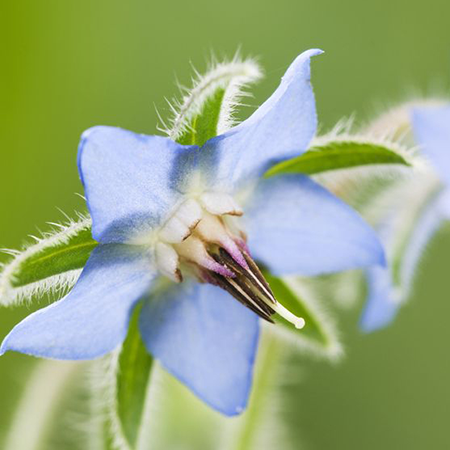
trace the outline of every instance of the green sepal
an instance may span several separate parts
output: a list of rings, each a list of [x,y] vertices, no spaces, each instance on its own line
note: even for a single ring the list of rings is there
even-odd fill
[[[79,233],[69,238],[66,242],[62,242],[54,246],[46,248],[39,252],[31,255],[22,261],[14,275],[11,284],[14,287],[20,287],[72,270],[83,268],[87,261],[92,251],[98,244],[92,237],[91,228],[81,229]]]
[[[186,131],[177,140],[180,144],[187,145],[196,145],[201,146],[211,138],[217,135],[217,129],[221,112],[222,104],[224,99],[225,91],[221,86],[216,91],[212,93],[210,97],[204,103],[200,112],[192,118],[190,124],[186,127]]]
[[[258,65],[250,59],[242,61],[237,55],[232,61],[213,64],[206,74],[202,76],[197,72],[192,88],[186,93],[181,101],[174,100],[170,105],[174,115],[170,121],[170,127],[165,130],[171,139],[184,145],[195,145],[202,146],[205,142],[230,128],[234,124],[233,115],[234,107],[238,104],[244,87],[260,78],[261,73]]]
[[[8,262],[0,265],[0,305],[10,305],[32,297],[54,292],[58,297],[74,284],[79,275],[79,271],[84,267],[92,251],[99,244],[92,238],[91,229],[91,219],[81,216],[79,220],[71,222],[66,225],[55,225],[56,229],[52,232],[46,233],[40,238],[35,238],[36,243],[29,245],[20,251],[3,250],[13,257]]]
[[[154,360],[148,352],[143,343],[140,334],[138,325],[139,315],[141,307],[138,305],[135,310],[131,320],[127,337],[123,344],[119,355],[116,376],[116,394],[117,416],[123,436],[132,450],[136,448],[141,427],[144,426],[143,419],[148,387],[154,367]]]
[[[292,173],[298,173],[310,175],[332,170],[352,168],[360,166],[382,164],[398,164],[407,166],[411,165],[406,156],[393,144],[391,149],[387,144],[383,144],[348,140],[337,140],[335,141],[329,141],[321,145],[314,146],[300,156],[278,163],[273,166],[266,172],[265,176],[268,177],[276,175]]]
[[[308,341],[322,348],[327,349],[335,345],[336,343],[332,336],[331,331],[327,329],[327,325],[324,321],[324,319],[300,294],[297,289],[294,288],[293,284],[285,279],[271,275],[268,271],[264,271],[264,275],[270,286],[276,299],[286,308],[291,312],[298,317],[302,317],[305,321],[305,326],[301,329],[296,329],[293,324],[289,322],[276,313],[272,318],[274,320],[277,327],[282,327],[287,331],[301,339]]]

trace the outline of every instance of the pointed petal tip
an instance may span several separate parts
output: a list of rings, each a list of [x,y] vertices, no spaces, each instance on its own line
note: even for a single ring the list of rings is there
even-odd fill
[[[19,324],[17,324],[6,336],[0,346],[0,357],[4,355],[8,352],[15,352],[24,354],[32,356],[36,356],[38,357],[41,355],[36,355],[30,352],[25,348],[22,348],[21,346],[14,342],[14,340],[17,330]],[[20,328],[19,331],[20,333]]]
[[[377,234],[375,231],[367,222],[363,221],[363,224],[367,230],[366,235],[366,241],[369,248],[369,253],[365,264],[362,264],[358,267],[364,267],[368,268],[373,267],[386,268],[388,264],[386,255],[384,247]]]
[[[308,74],[309,72],[310,59],[315,56],[317,56],[325,52],[320,49],[311,49],[303,52],[297,56],[286,73],[283,78],[285,79],[289,73],[296,72],[301,71],[299,72],[306,70]]]
[[[376,255],[374,256],[375,264],[376,265],[383,268],[386,268],[388,264],[386,254],[383,246],[377,237],[376,242],[377,240],[376,247],[377,245]]]
[[[231,403],[227,404],[223,401],[214,401],[204,395],[201,389],[196,388],[189,380],[174,371],[164,363],[161,359],[157,358],[162,368],[180,381],[197,396],[200,400],[219,413],[228,417],[235,417],[241,415],[247,408],[252,384],[251,380],[247,388],[247,395],[243,402],[236,404]]]
[[[0,347],[0,352],[13,351],[44,358],[63,360],[89,360],[98,358],[112,351],[124,341],[127,331],[131,310],[141,297],[147,293],[157,273],[146,252],[118,245],[98,246],[92,254],[75,286],[67,296],[29,315],[15,326],[6,337]]]
[[[148,350],[164,369],[173,375],[195,394],[198,398],[223,415],[231,417],[241,414],[246,408],[252,385],[253,371],[259,339],[259,321],[256,315],[237,302],[228,294],[217,286],[186,282],[163,293],[153,301],[145,303],[140,315],[140,325],[141,335]]]
[[[98,127],[99,126],[95,126],[91,127],[82,132],[81,139],[81,144],[80,142],[81,146],[90,136]]]
[[[75,350],[57,351],[50,344],[47,349],[33,347],[33,346],[25,341],[21,342],[24,338],[24,337],[21,333],[20,325],[24,322],[21,322],[13,328],[3,341],[0,347],[0,357],[4,355],[8,352],[14,352],[38,358],[66,361],[84,361],[93,360],[102,357],[111,352],[111,349],[103,349],[99,351],[95,351],[90,354],[85,353],[81,354]]]
[[[235,417],[240,415],[247,409],[248,403],[248,396],[246,400],[244,403],[230,405],[216,404],[203,400],[211,407],[217,411],[225,416],[230,417]]]
[[[113,127],[101,126],[92,126],[84,131],[81,135],[80,140],[78,147],[77,159],[77,163],[80,179],[84,187],[85,186],[85,182],[82,170],[81,169],[81,159],[85,148],[88,143],[91,139],[93,135],[103,131],[108,128],[112,128]]]
[[[219,411],[223,414],[228,417],[235,417],[241,415],[246,409],[247,405],[246,404],[242,406],[236,406],[235,408],[227,410],[225,410]]]
[[[298,60],[302,60],[309,59],[315,56],[322,55],[320,54],[326,53],[322,50],[317,48],[312,48],[314,49],[310,49],[303,52],[297,56],[296,61]]]
[[[362,332],[367,334],[388,327],[396,317],[403,299],[403,292],[394,287],[392,283],[390,271],[379,267],[373,267],[366,272],[368,291],[367,300],[359,322],[359,327]]]
[[[317,56],[321,54],[323,54],[326,52],[323,50],[318,48],[314,48],[305,52],[305,53],[309,53],[310,56]]]
[[[359,327],[360,331],[364,334],[369,334],[375,332],[380,331],[388,327],[394,318],[386,318],[379,320],[379,318],[373,318],[369,316],[363,315],[360,320]]]
[[[111,131],[117,129],[117,127],[110,126],[104,125],[96,125],[87,129],[82,133],[81,137],[82,141],[86,139],[89,139],[93,134]]]
[[[14,337],[14,335],[17,325],[15,325],[4,338],[0,346],[0,356],[2,356],[8,352],[11,351],[16,351],[14,347],[14,343],[13,342],[11,346],[11,337]],[[20,352],[20,348],[19,350],[16,350]]]
[[[6,345],[6,337],[5,339],[2,343],[0,347],[0,357],[2,356],[9,350]]]
[[[384,248],[376,236],[372,242],[366,255],[365,261],[361,261],[361,263],[354,267],[357,268],[372,268],[376,267],[381,269],[385,269],[388,265],[388,264]]]

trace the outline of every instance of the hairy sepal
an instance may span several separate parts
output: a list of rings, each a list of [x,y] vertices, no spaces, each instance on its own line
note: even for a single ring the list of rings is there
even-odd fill
[[[244,94],[243,89],[248,84],[257,80],[261,77],[261,71],[256,62],[250,59],[242,60],[237,55],[232,61],[213,64],[205,75],[200,75],[196,72],[196,77],[193,81],[193,87],[189,90],[181,88],[186,93],[180,101],[174,100],[169,104],[173,113],[173,117],[169,127],[163,131],[167,133],[171,139],[185,145],[203,145],[207,140],[224,132],[234,125],[233,114],[241,99]]]
[[[348,136],[344,135],[321,138],[314,142],[311,148],[300,156],[279,163],[270,168],[266,173],[266,177],[289,173],[300,173],[310,175],[341,169],[346,169],[364,166],[375,165],[398,165],[409,166],[413,165],[412,153],[397,143],[388,141],[375,139],[371,140],[361,136]]]
[[[97,246],[97,242],[93,240],[91,233],[91,222],[90,218],[80,215],[77,221],[70,221],[66,224],[62,225],[53,224],[55,228],[52,232],[46,233],[39,238],[33,238],[36,242],[20,251],[3,250],[13,257],[3,266],[0,273],[0,305],[12,305],[24,300],[50,293],[60,297],[70,288],[74,285],[92,250]]]
[[[359,210],[363,208],[384,191],[404,182],[419,173],[430,170],[429,165],[420,153],[411,136],[409,118],[412,103],[393,109],[359,130],[353,131],[353,119],[342,120],[328,133],[315,139],[312,144],[312,148],[328,146],[330,142],[351,142],[355,141],[360,145],[368,144],[386,149],[392,153],[384,153],[385,162],[378,163],[374,162],[346,167],[341,167],[337,170],[325,170],[313,174],[314,179],[355,208]],[[389,163],[393,153],[393,159],[397,158],[404,161],[399,163]]]

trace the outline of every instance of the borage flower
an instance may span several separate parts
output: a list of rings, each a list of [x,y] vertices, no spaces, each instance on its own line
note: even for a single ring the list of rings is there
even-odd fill
[[[361,319],[361,328],[368,333],[389,325],[396,316],[400,307],[407,299],[411,291],[413,276],[424,248],[444,221],[450,219],[450,106],[440,107],[417,108],[411,112],[412,132],[423,154],[429,162],[429,166],[397,188],[395,193],[388,192],[391,212],[379,222],[378,233],[388,253],[389,268],[374,267],[367,271],[369,293],[366,306]]]
[[[381,263],[383,253],[375,234],[352,209],[307,177],[293,174],[264,179],[263,174],[274,164],[305,152],[316,130],[315,102],[310,82],[310,57],[322,52],[311,50],[299,56],[287,71],[276,91],[249,119],[222,135],[209,140],[202,148],[181,145],[163,137],[142,135],[111,127],[96,127],[84,132],[79,149],[78,165],[93,223],[93,236],[100,244],[93,252],[73,290],[63,299],[31,315],[15,327],[3,342],[1,352],[12,350],[43,357],[78,360],[95,358],[112,351],[124,340],[133,307],[141,300],[140,333],[149,352],[208,404],[227,415],[239,414],[247,404],[259,335],[259,318],[269,321],[276,312],[300,329],[305,321],[290,313],[274,297],[255,260],[277,275],[298,273],[310,275]]]

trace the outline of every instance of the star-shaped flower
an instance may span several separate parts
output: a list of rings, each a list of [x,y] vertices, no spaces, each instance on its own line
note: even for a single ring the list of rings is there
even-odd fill
[[[96,358],[114,350],[124,340],[133,308],[141,300],[140,331],[146,347],[163,366],[187,385],[208,404],[227,415],[239,414],[247,404],[259,335],[259,317],[271,322],[272,314],[278,313],[298,327],[303,326],[303,319],[295,317],[276,300],[254,261],[258,261],[276,275],[293,274],[313,275],[382,263],[383,251],[375,234],[352,209],[306,176],[293,174],[264,178],[265,172],[274,164],[305,152],[316,130],[315,102],[310,82],[310,58],[321,51],[311,50],[300,55],[289,68],[276,91],[250,118],[224,134],[209,140],[202,148],[181,145],[163,137],[142,135],[116,128],[100,126],[84,132],[79,149],[78,165],[93,223],[93,237],[99,242],[72,291],[63,299],[31,315],[15,327],[2,344],[1,352],[12,350],[48,358],[80,360]]]
[[[427,170],[408,181],[403,190],[407,196],[411,196],[410,200],[399,197],[399,206],[383,219],[378,230],[380,238],[387,250],[390,262],[389,268],[374,267],[367,270],[367,275],[369,291],[367,303],[361,319],[361,326],[364,331],[370,332],[389,325],[396,315],[401,304],[406,300],[410,293],[414,273],[423,250],[443,222],[450,218],[450,106],[417,109],[411,112],[412,128],[415,138],[431,167]],[[400,250],[402,254],[400,261],[394,254]]]

